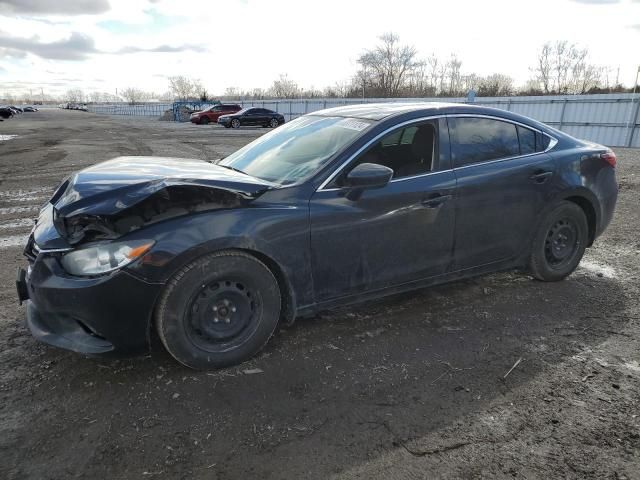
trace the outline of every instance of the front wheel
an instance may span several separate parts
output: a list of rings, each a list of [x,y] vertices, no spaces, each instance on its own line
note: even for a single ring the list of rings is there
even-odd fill
[[[237,119],[233,119],[231,123],[231,126],[235,129],[239,128],[240,126],[240,121]]]
[[[559,281],[571,274],[577,267],[584,253],[588,240],[588,224],[584,211],[577,205],[568,201],[562,201],[549,212],[540,225],[533,242],[532,250],[529,267],[534,277],[543,281]]]
[[[222,251],[200,258],[181,269],[169,282],[162,296],[156,312],[156,327],[162,342],[169,353],[182,364],[195,369],[205,369],[218,368],[237,364],[247,360],[261,350],[275,330],[279,319],[281,306],[280,293],[277,282],[271,271],[255,257],[238,251]]]
[[[202,117],[200,121],[200,124],[205,125],[209,124],[209,118],[207,117]]]
[[[278,127],[279,123],[277,119],[276,118],[272,118],[274,119],[271,119],[270,124],[271,128],[275,128]]]

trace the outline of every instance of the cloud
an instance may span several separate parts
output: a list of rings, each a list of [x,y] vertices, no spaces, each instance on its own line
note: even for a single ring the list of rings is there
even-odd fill
[[[174,46],[168,45],[162,45],[147,48],[134,46],[124,47],[114,52],[103,51],[96,48],[93,38],[85,34],[73,31],[68,38],[51,42],[41,42],[39,36],[33,36],[29,38],[11,36],[0,31],[0,58],[6,57],[23,58],[28,53],[47,59],[78,61],[85,60],[92,54],[124,54],[147,53],[176,53],[188,51],[199,52],[206,52],[206,48],[202,46],[193,44],[186,44]]]
[[[110,10],[110,5],[108,0],[0,0],[0,13],[34,14],[55,15],[94,15],[104,13]]]
[[[85,34],[77,32],[72,32],[68,38],[51,42],[40,42],[39,37],[35,36],[28,38],[14,37],[0,32],[0,53],[4,51],[4,56],[16,56],[16,53],[24,56],[25,53],[30,53],[46,59],[65,60],[84,60],[91,54],[97,52],[93,38]]]
[[[179,46],[162,45],[150,48],[145,48],[132,46],[124,47],[116,52],[115,53],[123,54],[140,53],[146,52],[151,53],[176,53],[188,51],[198,52],[199,53],[206,52],[207,50],[204,46],[192,44],[177,45]]]

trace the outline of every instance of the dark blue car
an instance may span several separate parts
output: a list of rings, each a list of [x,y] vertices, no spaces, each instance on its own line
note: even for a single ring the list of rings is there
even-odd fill
[[[498,270],[524,269],[540,280],[557,282],[573,272],[585,251],[610,223],[616,202],[615,155],[606,147],[578,140],[531,119],[500,110],[465,105],[418,103],[362,105],[324,110],[303,116],[261,137],[216,164],[201,161],[147,157],[122,157],[84,169],[66,180],[43,209],[25,250],[29,269],[20,271],[17,282],[20,301],[28,300],[28,324],[35,337],[50,344],[88,354],[133,353],[148,350],[151,330],[155,328],[168,351],[179,361],[192,368],[222,367],[247,360],[264,346],[279,324],[319,310]]]

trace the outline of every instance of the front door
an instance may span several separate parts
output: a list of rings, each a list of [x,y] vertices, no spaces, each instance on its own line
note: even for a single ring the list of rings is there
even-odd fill
[[[455,177],[449,166],[448,144],[443,146],[439,138],[446,139],[446,123],[436,120],[408,126],[389,133],[356,158],[326,187],[315,192],[310,201],[312,265],[316,298],[318,302],[415,281],[445,273],[451,265],[455,214]],[[341,180],[356,164],[365,163],[381,163],[395,171],[392,181],[383,188],[366,190],[356,197],[349,194],[349,189],[341,186]]]

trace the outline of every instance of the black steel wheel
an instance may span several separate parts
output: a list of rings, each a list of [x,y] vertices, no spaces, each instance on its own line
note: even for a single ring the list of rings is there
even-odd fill
[[[240,363],[255,355],[266,343],[276,328],[280,313],[280,293],[276,279],[268,268],[253,256],[237,251],[226,251],[209,255],[189,264],[177,273],[168,284],[159,304],[156,315],[156,324],[161,340],[171,355],[186,366],[197,369],[216,368]]]
[[[205,116],[200,118],[200,124],[205,125],[209,124],[209,118]]]
[[[571,274],[577,267],[584,253],[588,240],[588,225],[586,217],[582,209],[573,202],[563,201],[553,208],[546,216],[540,225],[533,243],[530,264],[530,269],[534,276],[540,280],[547,281],[558,281]]]

